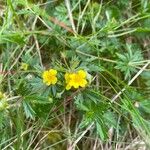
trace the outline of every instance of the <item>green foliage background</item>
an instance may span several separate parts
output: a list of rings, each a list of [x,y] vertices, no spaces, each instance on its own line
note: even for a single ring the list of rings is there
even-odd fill
[[[110,149],[117,149],[115,145],[119,145],[118,149],[129,147],[132,149],[138,149],[141,145],[141,141],[144,142],[143,148],[150,147],[150,78],[150,34],[150,4],[149,0],[80,0],[66,1],[58,0],[39,0],[8,0],[4,1],[0,1],[0,91],[6,95],[0,98],[0,149],[23,149],[27,150],[42,149],[54,149],[59,150],[72,148],[81,149]],[[83,69],[88,72],[88,86],[82,89],[66,91],[64,77],[65,72],[78,70]],[[43,83],[41,75],[45,69],[53,68],[58,71],[58,78],[59,82],[53,86],[47,86]],[[29,65],[28,70],[21,69],[21,63],[25,63]],[[133,143],[137,141],[134,148]]]

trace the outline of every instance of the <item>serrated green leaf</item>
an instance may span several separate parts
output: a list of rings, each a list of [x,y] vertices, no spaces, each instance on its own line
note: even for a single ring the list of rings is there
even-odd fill
[[[24,101],[23,100],[23,105],[25,113],[27,118],[31,118],[34,119],[36,113],[35,112],[32,108],[30,104],[28,102]]]

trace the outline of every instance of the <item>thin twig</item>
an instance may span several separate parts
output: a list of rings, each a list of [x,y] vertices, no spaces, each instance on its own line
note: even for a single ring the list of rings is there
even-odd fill
[[[12,64],[9,69],[6,73],[7,74],[4,74],[2,79],[0,80],[0,84],[1,84],[3,80],[11,71],[11,69],[15,66],[22,55],[25,50],[27,45],[25,45],[22,50],[18,56]]]
[[[63,28],[70,32],[70,33],[74,33],[74,31],[63,22],[59,21],[58,19],[53,17],[49,17],[49,20],[53,22],[54,24],[58,25]]]
[[[95,122],[92,123],[88,126],[84,132],[82,132],[82,133],[75,141],[72,145],[72,146],[67,149],[70,150],[74,150],[74,149],[76,145],[87,132],[93,127],[94,123]]]
[[[78,22],[77,27],[77,32],[79,29],[80,22],[85,13],[86,10],[90,2],[90,0],[88,0],[81,14],[79,14]]]
[[[82,52],[78,50],[76,50],[76,52],[82,55],[87,56],[92,58],[97,59],[104,61],[113,63],[117,63],[117,61],[108,59],[107,58],[99,57],[89,54]]]
[[[75,34],[76,32],[75,26],[74,22],[71,9],[70,2],[69,0],[65,0],[66,5],[68,12],[69,17],[72,28],[74,32]]]
[[[20,138],[24,136],[26,134],[30,132],[35,128],[31,127],[30,128],[24,131],[20,136]],[[10,146],[16,142],[18,138],[15,138],[12,142],[6,145],[2,150],[8,149]]]
[[[132,84],[137,77],[143,72],[150,63],[150,62],[148,62],[140,69],[142,70],[139,70],[135,76],[128,82],[128,86]],[[113,103],[126,89],[127,88],[123,88],[114,98],[112,98],[111,102]]]
[[[37,51],[39,56],[39,60],[42,68],[43,66],[42,59],[39,45],[36,35],[34,35],[35,43]],[[32,30],[34,31],[35,30],[35,26],[38,18],[38,16],[36,16],[32,26]]]

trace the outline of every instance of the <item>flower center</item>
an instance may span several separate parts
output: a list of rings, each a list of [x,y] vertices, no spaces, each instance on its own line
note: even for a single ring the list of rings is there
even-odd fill
[[[54,75],[48,74],[47,78],[50,80],[52,80],[56,77]]]
[[[75,82],[79,83],[82,79],[79,75],[75,75],[74,79],[74,83]]]

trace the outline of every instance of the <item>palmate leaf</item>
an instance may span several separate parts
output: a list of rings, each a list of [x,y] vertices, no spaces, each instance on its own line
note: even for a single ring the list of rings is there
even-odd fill
[[[117,115],[110,111],[106,112],[105,112],[103,116],[104,116],[105,121],[108,127],[114,127],[112,128],[117,129],[118,125],[117,127]]]
[[[44,96],[33,94],[34,95],[29,95],[24,97],[23,104],[24,110],[27,118],[31,118],[34,119],[36,114],[37,114],[37,110],[36,109],[37,105],[41,107],[41,106],[45,106],[44,107],[49,104],[51,104],[53,100],[51,99],[53,98],[49,98]]]
[[[35,112],[29,103],[25,101],[23,101],[23,107],[27,118],[29,118],[34,119],[35,115]]]
[[[136,68],[135,64],[133,63],[143,60],[143,57],[140,50],[136,50],[136,47],[130,45],[126,46],[128,47],[128,52],[124,53],[125,54],[117,53],[118,59],[117,66],[116,64],[115,68],[120,70],[120,71],[124,73],[125,77],[123,78],[127,79],[130,79],[132,74],[136,72],[137,71]]]
[[[106,125],[101,121],[102,122],[97,121],[96,124],[96,126],[97,132],[101,139],[104,140],[108,137],[107,132]]]
[[[36,66],[39,68],[35,69],[37,68],[34,69],[41,71],[42,69],[39,65],[39,60],[37,56],[35,56],[33,57],[30,52],[33,48],[35,46],[32,46],[29,51],[26,52],[22,57],[22,61],[28,64],[28,66],[29,64],[31,68],[31,66],[36,67]],[[36,64],[36,65],[35,66],[35,64]]]
[[[25,101],[27,101],[33,103],[37,103],[44,104],[51,103],[51,101],[52,103],[51,98],[46,97],[39,95],[33,94],[35,95],[31,95],[25,96]]]
[[[150,99],[142,101],[139,103],[141,109],[147,113],[150,114]]]
[[[101,139],[104,140],[107,138],[107,134],[108,128],[105,122],[106,120],[104,118],[104,111],[105,113],[108,109],[109,105],[103,101],[102,100],[100,96],[96,91],[92,90],[85,90],[85,91],[79,94],[76,98],[75,105],[76,103],[77,108],[83,111],[84,113],[84,119],[82,123],[81,122],[81,127],[84,127],[94,122],[96,127],[96,130]]]
[[[27,84],[27,82],[25,80],[21,79],[19,80],[17,80],[15,88],[16,88],[16,92],[18,95],[25,96],[30,94],[31,92],[31,86]]]
[[[41,78],[37,77],[33,77],[31,81],[30,80],[31,87],[32,85],[33,92],[37,93],[35,92],[40,91],[46,90],[45,89],[45,87],[43,83]]]

